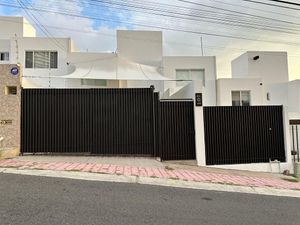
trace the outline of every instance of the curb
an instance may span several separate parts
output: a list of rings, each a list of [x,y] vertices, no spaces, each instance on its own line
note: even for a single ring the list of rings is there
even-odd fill
[[[139,184],[160,186],[182,188],[214,191],[253,194],[276,196],[291,197],[300,198],[300,191],[293,190],[289,190],[270,188],[253,187],[243,186],[239,186],[223,184],[208,183],[200,182],[189,181],[168,179],[146,177],[128,176],[112,174],[104,174],[84,172],[64,171],[40,170],[23,170],[11,168],[0,168],[0,173],[9,174],[27,175],[36,176],[48,177],[63,178],[80,180],[97,181],[107,182],[124,183],[134,183]]]

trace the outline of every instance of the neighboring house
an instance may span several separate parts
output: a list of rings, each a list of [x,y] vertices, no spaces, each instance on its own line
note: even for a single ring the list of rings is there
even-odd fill
[[[20,78],[21,72],[17,65],[5,64],[0,64],[0,126],[0,149],[18,148],[20,145],[20,115],[21,93]]]

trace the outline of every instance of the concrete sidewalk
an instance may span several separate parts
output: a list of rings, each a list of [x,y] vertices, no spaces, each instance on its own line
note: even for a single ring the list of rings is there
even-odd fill
[[[248,187],[267,188],[271,188],[285,190],[296,190],[300,192],[300,183],[291,177],[287,177],[284,180],[282,176],[274,176],[270,174],[267,178],[266,174],[262,176],[230,174],[230,170],[225,173],[224,171],[216,172],[219,170],[214,170],[214,172],[210,172],[194,169],[182,167],[173,169],[171,166],[164,167],[162,163],[152,160],[148,162],[148,166],[126,165],[118,165],[106,163],[92,162],[80,162],[83,157],[78,157],[76,162],[70,160],[69,162],[58,160],[54,156],[50,162],[50,160],[46,161],[47,157],[36,160],[39,158],[32,158],[20,157],[15,159],[1,160],[0,165],[1,168],[12,168],[20,170],[36,170],[80,172],[124,176],[130,177],[153,178],[157,178],[167,180],[173,180],[195,182],[241,186]],[[122,160],[130,160],[124,158]]]

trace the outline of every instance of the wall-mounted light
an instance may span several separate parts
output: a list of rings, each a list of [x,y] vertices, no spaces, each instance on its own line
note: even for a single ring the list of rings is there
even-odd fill
[[[253,59],[255,61],[259,59],[261,57],[257,55],[258,56],[254,56]]]

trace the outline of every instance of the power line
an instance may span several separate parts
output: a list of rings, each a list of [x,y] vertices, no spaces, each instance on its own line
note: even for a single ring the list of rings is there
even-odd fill
[[[98,36],[107,36],[111,38],[116,39],[116,35],[109,34],[104,32],[96,31],[91,31],[67,28],[68,27],[60,27],[56,26],[44,25],[50,29],[53,29],[61,31],[67,30],[66,31],[82,33],[87,34],[95,34]],[[208,45],[207,44],[202,48],[207,49],[229,49],[232,51],[239,52],[243,51],[248,51],[251,49],[241,48],[235,48],[226,46]],[[164,43],[169,44],[173,44],[178,46],[178,45],[190,47],[198,47],[200,52],[199,44],[186,43],[174,41],[165,41],[164,39]],[[151,40],[147,39],[138,37],[123,37],[121,38],[128,39],[141,41],[150,42],[159,42],[161,41]],[[0,21],[23,24],[34,25],[38,25],[34,23],[24,22],[20,22],[12,20],[3,19],[2,20],[0,16]],[[300,55],[288,55],[291,56],[300,58]]]
[[[87,16],[81,15],[62,12],[56,11],[37,8],[33,8],[25,7],[29,10],[37,11],[41,11],[50,13],[54,13],[67,16],[74,17],[91,19],[101,21],[111,22],[120,24],[124,24],[142,27],[157,29],[158,29],[181,32],[194,34],[205,35],[210,36],[227,38],[234,39],[247,40],[251,41],[266,42],[280,44],[295,45],[299,46],[299,43],[293,42],[287,42],[277,41],[258,39],[240,36],[229,35],[225,34],[213,33],[197,31],[193,30],[181,29],[156,25],[151,25],[143,24],[135,22],[126,22],[118,20],[102,18],[91,16]],[[19,8],[18,6],[13,5],[9,5],[10,7]]]
[[[51,34],[38,20],[32,13],[28,12],[26,7],[21,0],[17,0],[17,2],[18,2],[20,6],[29,17],[30,18],[36,22],[38,24],[36,24],[43,33],[52,40],[55,45],[61,49],[66,52],[66,49],[60,45],[60,44],[57,40],[53,38]]]
[[[219,24],[225,24],[223,25],[233,26],[263,30],[292,34],[296,34],[295,33],[294,31],[298,31],[300,30],[284,27],[280,27],[272,25],[264,25],[261,21],[256,23],[243,21],[243,18],[236,18],[233,20],[225,18],[217,18],[216,16],[208,17],[201,15],[195,19],[196,18],[189,18],[193,16],[188,14],[184,14],[189,17],[182,17],[182,12],[170,12],[180,15],[180,17],[167,14],[159,14],[151,12],[151,13],[143,11],[138,11],[130,9],[130,11],[132,11],[144,13],[157,15],[174,18],[204,22]],[[116,1],[93,0],[87,1],[80,1],[80,2],[72,0],[67,0],[65,1],[78,3],[86,2],[91,5],[97,6],[101,6],[96,4],[91,3],[91,1],[94,2],[100,2],[104,4],[109,4],[109,7],[114,8],[110,6],[112,4],[117,4]],[[119,5],[123,8],[117,7],[117,9],[124,11],[125,9],[124,7],[133,7],[137,8],[137,7],[130,5],[126,4],[126,5],[122,4],[124,5]],[[284,22],[292,24],[292,22],[288,21],[284,21]],[[169,11],[162,10],[164,11],[161,12],[165,12],[169,13]],[[155,9],[151,8],[150,10],[157,10],[155,7]],[[217,22],[211,20],[218,20]],[[150,9],[148,8],[141,8],[144,9]],[[300,25],[299,23],[297,24],[294,25]],[[162,4],[165,5],[167,4]],[[202,19],[205,18],[207,19]],[[127,12],[127,8],[126,9]]]
[[[206,14],[199,14],[195,15],[194,13],[189,11],[188,14],[184,13],[182,9],[180,11],[176,11],[164,10],[160,5],[174,6],[167,4],[159,4],[160,7],[150,8],[146,5],[150,2],[150,3],[154,3],[150,1],[147,1],[147,4],[136,5],[136,0],[134,5],[128,3],[128,1],[124,4],[123,2],[119,3],[119,1],[92,0],[74,1],[76,0],[65,0],[71,2],[75,2],[79,4],[86,3],[90,5],[103,7],[103,5],[124,11],[130,11],[150,14],[173,18],[177,18],[186,20],[190,20],[204,22],[229,25],[230,26],[236,26],[256,29],[260,29],[273,31],[277,32],[296,31],[300,31],[292,28],[282,27],[277,25],[273,25],[267,24],[262,21],[252,21],[254,20],[247,21],[243,18],[237,15],[232,14],[220,13],[227,16],[220,18],[215,15],[209,16],[208,17],[206,12]],[[280,20],[273,18],[268,18],[270,22],[274,23],[274,21],[291,25],[295,25],[300,26],[300,23],[295,23],[290,21]],[[216,13],[216,12],[205,10],[199,10],[198,11]],[[101,5],[93,4],[93,2],[101,3]],[[167,14],[156,13],[159,11]],[[150,10],[150,12],[144,10]],[[271,29],[265,29],[269,27]],[[216,20],[217,22],[211,21]],[[230,19],[228,16],[231,16]],[[120,7],[116,7],[116,5]],[[186,7],[181,7],[182,8]]]
[[[172,16],[164,14],[150,13],[151,14],[152,14],[171,17],[176,18],[181,18],[191,20],[191,18],[183,17],[181,16],[183,15],[191,17],[196,17],[201,19],[205,18],[212,19],[220,21],[226,21],[236,23],[234,24],[230,24],[228,25],[234,26],[239,25],[237,26],[243,27],[248,26],[248,28],[261,29],[262,26],[265,31],[265,28],[282,29],[286,30],[287,29],[286,25],[285,27],[280,27],[272,25],[272,26],[268,24],[266,25],[261,22],[263,21],[257,21],[249,20],[251,21],[246,21],[242,18],[239,16],[238,18],[236,14],[233,14],[221,13],[221,15],[225,15],[234,16],[234,19],[228,18],[227,16],[225,17],[219,18],[215,16],[209,17],[206,16],[202,14],[198,15],[192,14],[189,11],[188,14],[182,12],[182,10],[176,12],[167,10],[162,10],[162,7],[154,8],[155,9],[151,8],[150,9],[143,4],[142,6],[124,4],[115,1],[95,0],[86,0],[82,2],[89,2],[87,3],[91,5],[100,6],[99,5],[91,3],[92,2],[98,2],[109,5],[111,9],[111,5],[118,5],[122,7],[123,8],[116,8],[119,9],[124,10],[123,6],[124,7],[129,7],[132,12],[132,8],[137,9],[136,8],[149,10],[154,11],[166,12],[169,13],[176,14],[177,16]],[[290,21],[282,20],[281,20],[274,18],[263,17],[263,18],[268,19],[272,22],[274,23],[274,21],[287,24],[300,26],[300,23],[295,23]],[[71,0],[67,0],[67,1],[74,2],[79,2],[77,1]],[[207,12],[212,12],[214,11],[203,10],[202,11]],[[149,12],[145,11],[142,12],[145,13],[149,14]],[[251,14],[245,14],[244,15],[248,16]],[[202,10],[198,9],[198,12]],[[136,10],[135,10],[136,12],[141,12]],[[196,19],[192,18],[192,21]],[[212,22],[210,21],[204,21],[207,22]],[[259,26],[257,27],[252,27],[254,26]],[[289,28],[291,30],[295,30],[290,28]],[[165,5],[167,4],[163,4],[161,5]],[[198,21],[202,21],[200,20],[198,19]],[[248,25],[252,25],[251,27]],[[180,17],[178,17],[179,14]],[[191,9],[194,10],[196,9]]]
[[[298,10],[296,11],[300,10],[299,8],[297,8],[286,6],[275,4],[263,2],[252,0],[242,0],[242,1],[254,3],[259,4],[265,5],[269,6],[282,8],[292,10]]]
[[[267,0],[270,1],[280,3],[292,5],[300,6],[300,3],[292,2],[288,1],[276,0]]]
[[[270,11],[271,10],[266,10],[259,8],[255,7],[251,7],[237,4],[231,3],[226,2],[218,0],[210,0],[208,1],[214,2],[218,2],[218,3],[232,6],[237,7],[253,10],[260,12],[262,12],[272,14],[281,15],[287,17],[296,18],[300,18],[300,16],[294,15],[278,12]]]

